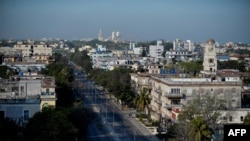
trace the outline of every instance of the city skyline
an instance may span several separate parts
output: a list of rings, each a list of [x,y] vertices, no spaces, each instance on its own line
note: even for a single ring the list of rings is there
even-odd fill
[[[130,0],[125,1],[119,0],[110,0],[106,1],[98,0],[76,0],[72,1],[68,0],[45,0],[41,1],[27,0],[22,1],[14,0],[11,1],[5,0],[0,1],[0,39],[33,39],[50,38],[73,39],[94,38],[98,39],[98,34],[101,27],[105,39],[112,35],[112,31],[120,31],[122,39],[128,39],[138,41],[155,40],[160,39],[173,40],[177,38],[184,40],[191,40],[199,42],[205,42],[208,38],[212,38],[221,43],[225,43],[230,41],[237,42],[250,43],[250,1],[246,0],[209,0],[211,1],[203,0],[199,1],[191,0],[187,1],[183,0],[174,1],[168,0],[160,0],[156,1],[148,0],[138,0],[134,1]]]

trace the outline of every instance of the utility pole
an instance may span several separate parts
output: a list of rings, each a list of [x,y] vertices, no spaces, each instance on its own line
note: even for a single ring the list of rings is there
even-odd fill
[[[113,125],[112,123],[113,127],[113,134],[114,132],[114,107],[113,110]]]
[[[106,107],[106,123],[107,121],[107,97],[106,100],[106,105],[105,103]]]
[[[135,137],[136,131],[134,129],[134,141],[136,141],[136,135]]]
[[[97,104],[96,101],[96,90],[94,86],[93,85],[94,89],[95,100],[95,104]]]

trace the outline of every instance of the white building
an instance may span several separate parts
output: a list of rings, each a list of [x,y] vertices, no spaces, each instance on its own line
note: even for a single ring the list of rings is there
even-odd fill
[[[100,41],[104,41],[104,36],[102,32],[102,29],[99,30],[98,39]]]
[[[164,50],[164,46],[162,45],[162,41],[157,41],[157,44],[155,45],[150,45],[149,48],[149,55],[152,57],[154,57],[158,59],[162,58],[162,54]]]
[[[134,43],[130,42],[130,44],[129,49],[132,50],[133,50],[134,54],[137,55],[142,55],[142,53],[144,49],[144,47],[138,47],[137,48],[136,43]]]
[[[202,73],[209,74],[213,73],[214,75],[217,70],[217,60],[215,48],[215,41],[212,39],[208,39],[206,43],[202,45],[204,49],[204,54],[203,65],[203,69]]]
[[[242,123],[242,116],[245,116],[247,112],[238,112],[240,116],[236,116],[233,114],[229,114],[236,110],[241,108],[241,100],[242,82],[239,76],[239,71],[235,70],[217,70],[216,57],[214,50],[214,42],[210,39],[204,44],[205,52],[204,59],[205,63],[203,63],[204,69],[200,75],[183,77],[183,74],[170,74],[164,75],[160,74],[132,74],[130,79],[136,80],[135,84],[136,88],[140,90],[144,87],[147,87],[150,91],[151,98],[150,109],[151,118],[154,120],[164,121],[165,122],[170,121],[174,122],[178,120],[179,113],[183,110],[185,106],[192,102],[193,99],[199,96],[203,97],[207,95],[216,96],[218,99],[225,100],[226,112],[222,112],[222,117],[228,114],[226,123]],[[215,61],[211,63],[211,59]],[[140,83],[143,79],[143,83]],[[148,82],[144,82],[146,80]]]
[[[113,56],[113,53],[109,51],[102,52],[98,51],[100,52],[94,52],[89,54],[90,57],[92,61],[92,67],[94,68],[98,68],[97,65],[98,67],[97,62],[100,62],[98,60],[101,58],[109,58]]]
[[[97,50],[95,51],[100,52],[106,52],[107,50],[105,46],[99,45],[97,46]]]

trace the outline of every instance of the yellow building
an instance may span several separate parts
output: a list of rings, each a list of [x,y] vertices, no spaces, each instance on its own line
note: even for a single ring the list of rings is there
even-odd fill
[[[44,77],[46,78],[42,79],[41,84],[41,99],[40,108],[42,109],[44,107],[50,106],[55,107],[56,105],[56,99],[57,101],[55,90],[56,85],[55,84],[55,78],[53,77]]]

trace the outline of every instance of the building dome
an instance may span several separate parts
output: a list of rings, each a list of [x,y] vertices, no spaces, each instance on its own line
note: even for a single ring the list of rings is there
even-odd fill
[[[216,42],[214,40],[210,38],[210,39],[207,40],[207,43],[210,44],[214,44]]]

